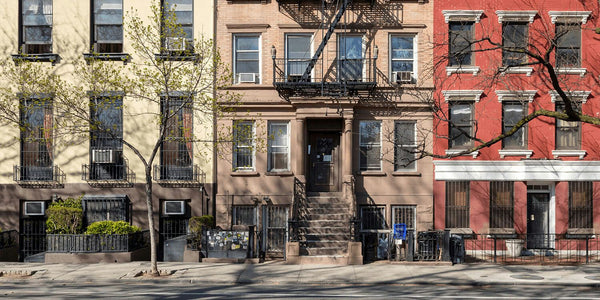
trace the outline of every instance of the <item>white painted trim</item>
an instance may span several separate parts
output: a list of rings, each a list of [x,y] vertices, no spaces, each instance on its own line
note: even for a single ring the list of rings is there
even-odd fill
[[[500,71],[503,74],[524,74],[529,77],[530,76],[531,76],[533,71],[533,67],[513,67],[507,66],[509,67],[502,67]]]
[[[443,90],[442,93],[444,95],[445,101],[446,102],[452,101],[456,99],[452,99],[454,97],[469,98],[473,98],[471,99],[457,99],[455,100],[458,101],[466,101],[464,100],[470,101],[479,102],[482,94],[483,94],[483,90]]]
[[[529,159],[532,155],[533,154],[533,150],[521,150],[518,149],[514,150],[499,150],[498,152],[500,156],[502,159],[506,157],[507,156],[525,156],[525,158]]]
[[[495,93],[497,94],[499,102],[515,100],[518,100],[527,99],[527,101],[531,103],[533,100],[537,92],[536,90],[523,90],[519,91],[505,90],[496,90]]]
[[[480,67],[476,66],[457,66],[459,67],[453,66],[447,66],[446,69],[447,76],[449,76],[454,73],[472,73],[473,75],[477,75],[480,71]]]
[[[549,229],[549,234],[551,235],[556,233],[556,227],[555,223],[556,217],[556,195],[555,188],[556,182],[545,182],[547,181],[537,182],[537,181],[527,185],[546,185],[550,188],[547,190],[531,191],[527,191],[528,194],[543,193],[549,193],[549,225],[548,223]],[[552,235],[550,238],[550,247],[554,247],[555,238]]]
[[[543,181],[600,181],[600,161],[574,161],[546,160],[496,161],[476,161],[454,160],[434,160],[435,170],[435,180],[484,180],[489,181],[493,180],[506,181],[530,181],[534,180]]]
[[[537,11],[531,10],[533,11],[513,11],[501,10],[497,10],[496,13],[498,17],[498,21],[499,23],[503,23],[504,19],[507,18],[511,20],[524,21],[528,21],[529,23],[533,23],[534,19],[537,14]]]
[[[552,153],[555,159],[559,157],[579,157],[580,160],[583,159],[586,154],[586,150],[552,150]]]
[[[565,91],[566,95],[575,99],[572,100],[579,101],[583,104],[585,104],[586,103],[588,98],[591,93],[591,91]],[[555,103],[559,96],[557,92],[554,90],[550,90],[549,93],[551,97],[551,103]]]
[[[556,72],[559,74],[565,74],[576,75],[580,75],[580,77],[585,77],[587,70],[586,68],[577,68],[567,67],[563,67],[561,68],[556,68]]]
[[[482,10],[442,10],[442,14],[444,15],[445,19],[445,23],[456,20],[461,21],[467,20],[472,21],[476,23],[479,23],[482,15],[484,11]]]
[[[466,150],[458,150],[448,149],[450,150],[445,150],[445,154],[448,155],[455,155],[460,153]],[[474,151],[469,153],[463,154],[460,156],[471,156],[474,158],[478,157],[479,151]]]
[[[551,18],[551,21],[554,25],[558,20],[560,18],[574,18],[572,19],[580,18],[582,24],[586,24],[588,19],[591,14],[591,11],[549,11],[548,13]]]

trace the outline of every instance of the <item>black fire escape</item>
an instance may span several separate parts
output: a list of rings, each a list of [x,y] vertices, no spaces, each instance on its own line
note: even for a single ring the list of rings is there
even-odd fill
[[[321,23],[319,27],[322,40],[311,58],[296,58],[288,57],[287,52],[283,58],[276,58],[276,50],[272,47],[273,71],[273,83],[280,96],[287,99],[291,97],[314,97],[318,96],[333,97],[345,97],[371,93],[377,85],[376,70],[377,50],[376,45],[373,57],[367,58],[363,45],[362,36],[352,35],[347,34],[346,22],[341,22],[353,1],[349,0],[321,0]],[[335,31],[338,35],[338,43],[335,57],[324,54],[328,42]],[[361,39],[358,51],[355,43],[348,47],[350,38]],[[318,2],[316,1],[298,1],[298,15],[302,14],[301,9],[301,2]],[[280,7],[290,1],[278,0]],[[336,13],[328,15],[326,11],[332,11]],[[373,5],[376,0],[368,0]]]

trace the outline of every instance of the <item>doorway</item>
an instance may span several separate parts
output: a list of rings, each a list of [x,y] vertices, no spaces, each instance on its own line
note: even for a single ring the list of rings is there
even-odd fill
[[[337,192],[339,189],[339,155],[340,133],[336,132],[309,132],[309,144],[308,148],[309,162],[308,160],[309,191],[318,192]]]
[[[527,249],[549,249],[552,245],[552,238],[550,234],[551,222],[551,195],[549,186],[545,185],[537,185],[533,186],[528,186],[527,201]]]

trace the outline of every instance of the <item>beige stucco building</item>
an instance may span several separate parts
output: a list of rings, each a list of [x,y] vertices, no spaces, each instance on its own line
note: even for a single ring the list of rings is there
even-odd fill
[[[432,127],[431,116],[421,98],[432,91],[432,80],[424,75],[432,62],[432,1],[244,1],[218,0],[217,5],[216,40],[223,59],[231,62],[233,78],[230,90],[242,94],[241,105],[235,108],[236,113],[218,120],[218,128],[232,131],[232,144],[219,147],[217,165],[216,213],[218,225],[224,228],[236,228],[257,225],[262,241],[262,250],[269,256],[283,256],[287,245],[287,259],[298,254],[302,260],[317,256],[343,263],[358,263],[360,256],[353,241],[362,241],[362,254],[368,260],[384,257],[376,249],[395,223],[405,223],[410,230],[432,230],[432,167],[430,158],[414,161],[417,145],[422,145]]]
[[[40,112],[44,119],[36,123],[36,112],[21,113],[20,118],[29,118],[44,133],[31,139],[19,138],[31,131],[20,131],[16,124],[4,125],[1,130],[0,173],[0,227],[4,230],[18,230],[21,235],[21,259],[27,259],[44,250],[43,229],[44,210],[52,199],[84,195],[84,207],[88,221],[95,218],[124,219],[147,230],[144,164],[122,140],[135,146],[146,159],[151,155],[153,146],[159,136],[158,117],[161,113],[158,97],[155,102],[145,102],[118,91],[102,91],[97,98],[114,95],[118,103],[102,112],[114,117],[108,119],[120,133],[104,140],[89,136],[75,140],[67,134],[59,135],[60,114],[47,107]],[[151,0],[5,0],[0,9],[2,28],[0,32],[0,55],[12,65],[12,60],[26,60],[25,64],[42,64],[70,84],[76,84],[79,79],[74,71],[76,65],[85,65],[84,58],[92,55],[90,49],[102,57],[123,68],[126,74],[132,66],[144,64],[143,56],[136,52],[126,31],[129,15],[134,9],[143,20],[152,15]],[[213,160],[213,120],[211,112],[200,112],[193,109],[178,115],[183,131],[192,130],[195,142],[190,142],[189,133],[172,136],[171,142],[163,144],[152,165],[154,213],[162,248],[165,240],[186,233],[188,217],[210,214],[212,189],[214,185]],[[186,39],[185,44],[201,37],[212,38],[214,25],[213,1],[197,0],[172,0]],[[156,53],[168,56],[180,50],[166,45],[167,53]],[[23,245],[27,239],[38,245]],[[81,98],[82,102],[89,104],[90,98]],[[15,83],[2,82],[4,87]],[[97,112],[98,119],[103,113]],[[15,94],[15,103],[19,101]]]

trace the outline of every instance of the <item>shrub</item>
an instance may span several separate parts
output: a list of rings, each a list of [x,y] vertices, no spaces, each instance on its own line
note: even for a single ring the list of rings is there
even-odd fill
[[[190,218],[189,223],[189,228],[191,233],[194,234],[201,233],[203,227],[209,228],[213,228],[214,226],[214,217],[211,215],[205,215],[201,216],[195,216]]]
[[[128,234],[138,232],[142,230],[139,227],[131,225],[124,221],[98,221],[100,222],[95,222],[91,224],[87,227],[85,234]]]
[[[46,232],[50,234],[74,234],[81,233],[82,229],[83,215],[81,200],[81,197],[77,198],[68,198],[64,200],[59,200],[50,204],[48,209],[46,211],[47,215],[46,228],[47,226]]]

